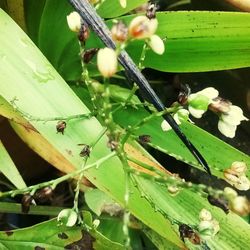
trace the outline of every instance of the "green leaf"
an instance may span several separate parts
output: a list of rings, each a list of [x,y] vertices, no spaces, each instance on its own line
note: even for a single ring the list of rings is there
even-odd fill
[[[119,2],[119,0],[107,0],[109,1],[104,1],[100,6],[97,11],[100,16],[104,18],[112,18],[120,16],[136,8],[145,3],[147,3],[147,0],[136,0],[130,1],[132,0],[127,0],[127,4],[126,8],[122,8]]]
[[[221,70],[245,67],[250,67],[250,28],[248,24],[250,21],[250,13],[226,12],[183,11],[179,12],[164,12],[156,14],[159,22],[157,33],[161,38],[165,39],[166,52],[161,56],[156,54],[150,50],[147,51],[144,66],[162,71],[173,72],[196,72]],[[129,46],[127,50],[132,57],[138,62],[141,51],[142,42],[134,42]],[[124,17],[124,20],[128,23],[131,17]]]
[[[26,187],[26,185],[23,179],[15,165],[5,148],[1,141],[0,142],[0,172],[11,182],[19,189]]]
[[[19,125],[27,129],[26,135],[32,131],[42,137],[62,155],[74,167],[66,171],[82,168],[84,160],[79,155],[80,150],[77,144],[82,143],[91,144],[102,130],[102,126],[94,117],[90,119],[75,119],[68,122],[64,135],[56,133],[56,127],[57,121],[45,121],[32,120],[31,117],[45,118],[50,117],[65,117],[82,114],[89,113],[88,109],[73,92],[27,37],[4,12],[0,11],[0,29],[2,33],[0,37],[0,81],[5,84],[0,84],[0,92],[6,102],[2,104],[1,108],[9,118],[17,118],[21,120],[23,115],[33,126],[27,128],[23,122]],[[220,223],[221,227],[220,233],[208,243],[209,247],[223,249],[248,249],[249,225],[237,215],[232,214],[226,215],[218,208],[213,207],[198,194],[185,190],[174,198],[169,194],[166,187],[145,179],[134,176],[137,186],[130,183],[130,196],[128,208],[131,213],[175,246],[181,248],[185,247],[178,235],[178,228],[170,223],[171,218],[177,219],[186,224],[196,225],[199,221],[198,216],[200,209],[206,207]],[[124,190],[125,184],[123,166],[116,156],[102,163],[99,167],[86,170],[85,175],[91,182],[120,204],[124,204]],[[111,154],[107,146],[108,137],[103,136],[93,150],[87,164],[95,163]],[[147,161],[151,160],[151,164],[156,163],[138,146],[129,145],[137,156]],[[39,147],[38,140],[29,140],[31,148]],[[44,152],[45,159],[53,158],[54,154]],[[10,105],[15,108],[16,113],[8,112]],[[73,237],[82,237],[79,233]],[[49,227],[48,231],[55,228]],[[16,65],[23,65],[17,68]],[[48,237],[45,237],[47,243]]]
[[[179,12],[161,12],[157,14],[159,24],[157,34],[165,40],[166,52],[161,56],[156,54],[149,50],[147,51],[144,66],[146,67],[168,72],[199,72],[232,69],[250,66],[250,29],[248,25],[250,18],[250,13],[224,12],[188,11],[181,11]],[[66,17],[72,10],[71,6],[65,1],[47,0],[41,19],[39,31],[39,41],[38,46],[61,75],[67,80],[78,80],[81,72],[81,67],[78,55],[79,51],[76,34],[69,30],[66,21]],[[129,43],[127,50],[131,57],[138,63],[143,45],[142,40]],[[103,46],[97,37],[92,33],[87,43],[88,48]],[[128,25],[134,15],[121,17]],[[32,24],[32,16],[26,19]],[[105,11],[111,11],[113,8],[105,8]],[[112,21],[108,21],[107,24],[112,27]],[[110,5],[110,1],[105,1],[103,5],[106,4]],[[112,6],[119,5],[118,0]],[[127,1],[131,4],[135,1]],[[25,14],[29,15],[30,11]]]
[[[37,1],[31,0],[24,0],[24,12],[26,20],[27,31],[29,35],[29,36],[33,41],[33,42],[37,44],[38,43],[40,28],[39,30],[42,15],[46,1],[47,0],[41,0]]]
[[[84,212],[83,216],[85,219],[85,223],[89,226],[89,231],[84,231],[82,227],[77,226],[73,227],[69,227],[59,226],[56,219],[41,223],[31,227],[10,231],[0,232],[0,249],[5,250],[14,249],[19,250],[26,249],[24,250],[45,249],[61,250],[66,249],[75,249],[79,247],[86,249],[108,250],[110,249],[119,250],[123,249],[122,245],[111,241],[93,228],[91,214],[88,212]]]
[[[221,140],[202,129],[188,122],[183,122],[181,125],[181,129],[185,134],[197,148],[205,158],[210,166],[212,171],[212,174],[222,178],[223,176],[223,170],[231,166],[234,161],[243,161],[248,165],[250,165],[250,157],[242,152],[233,147]],[[136,136],[143,135],[151,135],[151,142],[149,145],[165,153],[174,157],[178,160],[185,162],[196,167],[200,168],[198,163],[183,143],[172,130],[165,132],[161,129],[162,118],[156,117],[138,129],[135,133]],[[113,116],[116,122],[123,128],[136,124],[149,115],[148,111],[141,107],[137,108],[130,107],[126,107],[115,112]],[[71,87],[81,100],[87,105],[91,102],[87,91],[82,87],[75,87]],[[116,92],[114,96],[124,102],[123,95],[117,97],[120,94]],[[124,89],[121,93],[125,93],[129,90]],[[250,176],[250,169],[248,169],[247,175]],[[111,98],[113,98],[113,91],[111,91]],[[132,103],[138,105],[138,101]]]
[[[136,177],[140,184],[141,191],[145,196],[148,201],[155,205],[155,209],[164,213],[163,211],[168,211],[167,216],[174,218],[186,224],[191,225],[197,225],[199,222],[199,213],[201,209],[205,208],[210,211],[214,219],[218,221],[220,226],[220,230],[217,235],[206,242],[210,249],[229,249],[248,248],[247,243],[250,238],[249,229],[250,231],[250,225],[238,216],[232,213],[226,214],[220,209],[209,204],[203,199],[188,190],[183,190],[176,196],[172,197],[168,191],[167,193],[163,186],[159,189],[159,185],[148,180],[144,179],[140,177]],[[191,249],[197,249],[193,244]],[[160,207],[157,205],[160,204]]]
[[[113,204],[114,202],[108,195],[98,189],[93,189],[85,192],[85,200],[88,206],[93,212],[99,216],[101,215],[103,207],[104,206],[107,204]]]
[[[250,157],[242,152],[234,148],[221,140],[198,127],[188,122],[183,122],[180,127],[184,133],[201,153],[208,163],[211,168],[212,174],[223,178],[223,170],[231,166],[234,161],[243,161],[248,165],[250,165]],[[161,124],[163,120],[161,117],[157,117],[145,124],[134,133],[138,136],[146,134],[151,136],[152,140],[150,145],[161,151],[166,153],[174,157],[178,160],[184,161],[193,166],[200,167],[198,163],[195,160],[193,156],[172,130],[165,132],[161,129]],[[134,109],[134,108],[129,107],[114,113],[114,120],[123,127],[130,126],[137,123],[148,116],[148,112],[143,108]],[[248,175],[250,175],[250,169],[248,169]]]
[[[68,15],[73,11],[72,7],[69,5],[68,1],[63,1],[47,0],[43,9],[42,15],[40,20],[38,36],[38,41],[37,45],[52,64],[65,79],[72,80],[79,79],[81,72],[81,68],[79,55],[79,47],[77,39],[77,34],[71,31],[68,27],[66,17]],[[30,17],[31,26],[34,18]],[[33,11],[35,10],[37,6],[34,6]],[[27,18],[29,16],[27,12]]]
[[[94,117],[90,119],[75,119],[68,122],[64,135],[56,133],[56,127],[57,121],[46,122],[35,120],[29,120],[31,118],[43,118],[66,117],[76,115],[89,113],[88,109],[74,93],[28,38],[3,11],[0,11],[0,27],[2,34],[0,38],[0,70],[1,68],[0,81],[4,83],[0,85],[0,92],[2,96],[6,101],[1,105],[1,108],[9,118],[16,118],[19,112],[19,120],[21,115],[27,118],[32,126],[26,127],[27,123],[18,123],[18,127],[23,127],[24,134],[22,138],[29,143],[29,146],[40,152],[39,150],[41,137],[55,150],[64,157],[59,158],[69,162],[67,168],[63,171],[68,172],[82,167],[84,161],[79,154],[81,150],[78,145],[80,143],[91,144],[103,130],[102,126]],[[117,157],[113,157],[102,164],[98,169],[92,168],[85,172],[85,176],[96,186],[101,190],[107,193],[117,202],[122,205],[124,202],[124,174],[121,162]],[[137,188],[131,185],[131,193],[133,194],[130,199],[129,208],[132,214],[133,214],[147,225],[153,228],[161,235],[177,246],[182,247],[183,243],[172,229],[172,224],[160,214],[156,214],[154,210],[148,202],[142,198]],[[108,139],[105,135],[99,141],[94,148],[88,160],[88,164],[93,163],[110,155],[110,150],[106,147]],[[54,152],[44,150],[41,155],[46,159],[53,162],[58,160],[58,155]],[[13,105],[17,112],[9,113],[10,105]],[[12,120],[17,123],[17,118]],[[16,67],[16,65],[22,65],[22,67]],[[134,151],[138,154],[141,152]],[[150,219],[154,216],[154,220]]]

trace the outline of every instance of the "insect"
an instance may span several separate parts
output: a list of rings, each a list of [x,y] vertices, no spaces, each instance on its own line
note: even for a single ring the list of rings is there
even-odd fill
[[[68,0],[71,4],[80,15],[81,17],[86,23],[97,35],[103,42],[106,46],[115,50],[116,46],[112,38],[110,32],[108,28],[100,16],[96,12],[90,3],[86,0],[78,1],[80,0]],[[164,111],[165,107],[146,79],[138,68],[124,49],[120,54],[118,59],[120,63],[124,68],[128,77],[132,79],[136,83],[147,100],[153,104],[158,111]],[[172,128],[176,134],[182,141],[205,170],[211,175],[210,169],[206,161],[201,154],[190,141],[181,130],[178,125],[170,114],[166,114],[162,116],[169,124]]]

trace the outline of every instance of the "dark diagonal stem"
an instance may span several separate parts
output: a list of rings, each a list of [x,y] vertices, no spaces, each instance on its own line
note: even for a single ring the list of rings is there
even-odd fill
[[[114,42],[111,37],[110,31],[104,22],[96,12],[90,3],[86,0],[68,0],[71,4],[76,10],[82,18],[88,25],[97,35],[103,42],[106,46],[115,49],[116,47]],[[142,92],[149,102],[151,102],[155,106],[158,111],[164,111],[165,107],[159,98],[151,87],[146,79],[132,60],[126,51],[122,51],[119,56],[119,61],[126,71],[128,76],[135,82],[136,82]],[[180,129],[178,125],[175,121],[171,115],[167,114],[163,116],[178,136],[198,161],[209,174],[211,174],[209,167],[206,161],[200,153],[195,147],[188,139]]]

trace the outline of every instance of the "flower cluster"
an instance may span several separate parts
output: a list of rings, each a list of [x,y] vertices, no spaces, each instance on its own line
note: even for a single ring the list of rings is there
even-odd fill
[[[200,222],[198,226],[198,230],[201,238],[205,239],[206,240],[210,239],[210,238],[215,236],[219,231],[220,229],[219,222],[215,219],[214,219],[209,211],[205,209],[202,209],[200,212],[199,216]]]
[[[247,167],[245,163],[243,162],[233,162],[230,168],[224,170],[224,177],[226,181],[239,190],[245,190],[245,191],[250,189],[250,182],[246,175],[247,169]]]
[[[158,27],[158,20],[156,19],[155,12],[156,10],[155,5],[149,5],[147,10],[147,14],[142,16],[142,15],[138,16],[131,20],[131,21],[128,27],[124,24],[121,21],[114,25],[111,30],[112,36],[115,41],[119,43],[123,43],[133,39],[138,40],[145,40],[154,52],[160,55],[164,53],[165,49],[165,47],[164,43],[161,38],[157,35],[155,33]]]
[[[248,121],[248,119],[244,116],[241,108],[232,104],[232,103],[219,97],[219,91],[212,87],[208,87],[196,93],[188,94],[184,97],[182,92],[181,95],[181,100],[178,101],[181,106],[187,105],[188,112],[185,113],[185,119],[179,119],[179,113],[178,115],[179,110],[184,110],[179,108],[177,112],[174,114],[174,118],[179,125],[183,121],[190,121],[188,117],[189,113],[194,117],[197,118],[201,118],[205,112],[209,109],[215,113],[219,116],[218,128],[221,133],[227,137],[232,138],[235,136],[236,130],[238,125],[240,125],[241,121]],[[162,122],[162,128],[165,132],[171,128],[165,124],[166,122]]]

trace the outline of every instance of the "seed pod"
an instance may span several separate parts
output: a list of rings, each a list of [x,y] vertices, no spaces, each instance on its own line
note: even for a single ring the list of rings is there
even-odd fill
[[[114,140],[110,139],[107,144],[107,145],[111,150],[112,151],[116,150],[118,146],[118,142]]]
[[[91,149],[89,145],[85,144],[77,144],[80,145],[84,145],[84,146],[79,155],[82,157],[89,157],[90,155]]]
[[[80,42],[84,43],[89,37],[89,31],[88,27],[85,23],[81,23],[81,26],[78,34],[78,38]]]
[[[51,187],[46,187],[41,189],[40,189],[35,192],[34,197],[36,200],[42,203],[46,202],[50,200],[53,194],[53,191]]]
[[[146,144],[151,142],[151,136],[149,135],[141,135],[138,137],[138,141],[142,144]]]
[[[97,48],[92,48],[87,50],[83,53],[82,58],[82,59],[85,64],[89,63],[92,59],[97,53],[99,49]]]
[[[157,8],[155,4],[149,4],[146,11],[146,17],[148,17],[148,19],[152,19],[156,18],[156,12]]]
[[[59,121],[56,126],[57,133],[61,133],[64,134],[64,131],[66,127],[66,122],[64,121]]]
[[[28,213],[30,209],[30,204],[31,206],[32,202],[34,202],[33,196],[29,194],[24,194],[26,195],[23,195],[21,203],[22,203],[21,208],[22,206],[22,212],[24,213]]]
[[[228,200],[226,200],[223,196],[216,198],[210,195],[209,194],[207,198],[209,202],[209,203],[214,206],[216,206],[220,208],[227,214],[229,213],[229,205]]]
[[[181,84],[181,87],[177,100],[181,105],[183,105],[187,104],[188,98],[189,94],[190,96],[191,90],[188,84]]]

